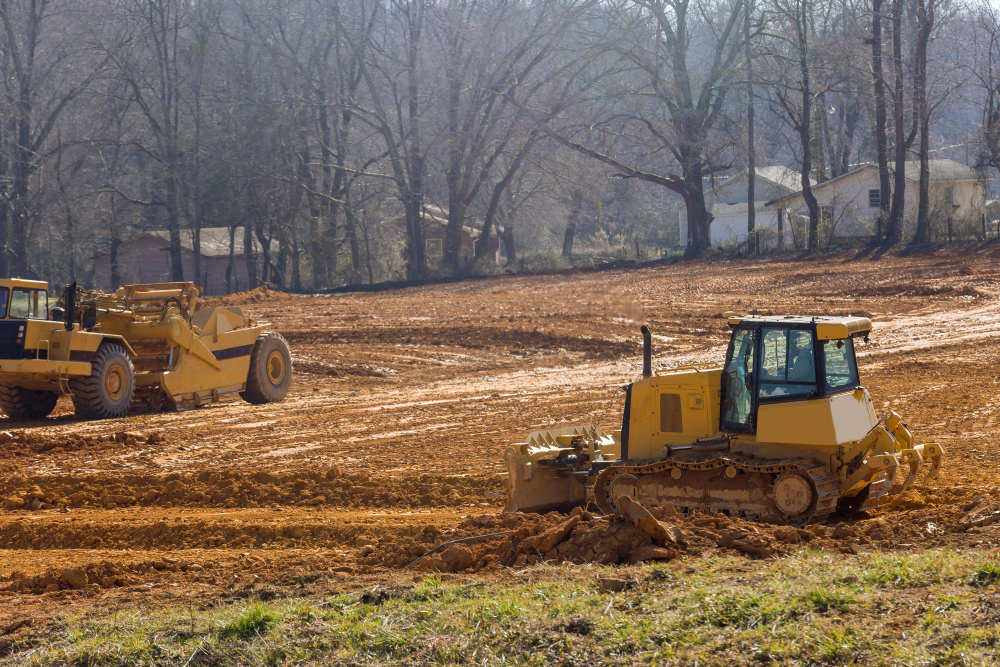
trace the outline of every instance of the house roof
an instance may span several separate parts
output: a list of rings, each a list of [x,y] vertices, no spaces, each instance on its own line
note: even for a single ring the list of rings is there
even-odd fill
[[[783,165],[771,165],[773,166],[760,167],[755,169],[756,174],[760,177],[793,191],[800,189],[801,185],[801,175],[799,171]],[[814,184],[816,180],[810,177],[810,183]]]
[[[423,220],[426,222],[433,222],[442,226],[446,226],[448,222],[448,210],[442,207],[431,204],[423,204]],[[468,221],[473,222],[476,226],[466,224],[462,226],[463,231],[472,236],[476,236],[483,225],[484,221],[480,219],[467,219]],[[391,222],[398,222],[403,220],[404,216],[401,214],[390,219]]]
[[[230,249],[230,227],[212,227],[200,229],[200,250],[202,255],[208,257],[228,256]],[[185,249],[193,252],[194,248],[193,239],[193,230],[189,229],[179,229],[181,246]],[[170,238],[169,231],[165,230],[156,230],[145,233],[146,235],[161,239],[168,243]],[[243,235],[239,229],[235,237],[235,255],[243,256]],[[253,241],[254,252],[261,251],[261,244],[255,235]]]
[[[928,163],[931,182],[940,182],[982,181],[982,177],[975,169],[951,159],[930,159]],[[813,190],[819,190],[857,173],[864,170],[877,170],[877,165],[867,163],[858,166],[840,175],[813,186]],[[904,163],[904,178],[911,183],[919,181],[920,160],[911,160]],[[773,199],[765,204],[769,206],[775,203],[801,195],[801,189],[789,194]],[[890,164],[890,174],[894,171]]]
[[[982,176],[972,167],[963,164],[951,159],[929,159],[930,180],[934,181],[977,181],[982,180]],[[906,179],[914,182],[919,180],[919,172],[920,164],[919,160],[906,161],[904,172]]]
[[[754,170],[757,178],[765,179],[778,186],[793,192],[799,190],[801,186],[801,174],[796,170],[783,165],[773,165],[769,166],[756,167]],[[727,179],[720,184],[716,186],[717,189],[721,188],[746,177],[748,170],[743,170]],[[814,184],[815,180],[810,177],[810,182]]]
[[[730,204],[718,202],[711,205],[710,212],[713,217],[724,217],[729,216],[746,217],[748,213],[748,203],[738,203]],[[766,205],[758,200],[754,210],[759,213],[763,213]]]

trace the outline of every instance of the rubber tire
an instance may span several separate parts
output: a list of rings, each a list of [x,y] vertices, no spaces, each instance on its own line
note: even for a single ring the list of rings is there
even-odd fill
[[[70,383],[75,411],[77,416],[85,418],[119,418],[125,416],[133,399],[135,390],[134,367],[126,349],[118,343],[104,342],[99,347],[92,361],[92,371],[90,376],[73,379]],[[125,368],[126,388],[117,399],[108,395],[105,383],[105,378],[109,371],[116,366]]]
[[[266,331],[261,333],[255,342],[251,354],[247,380],[245,389],[239,394],[245,401],[252,404],[260,404],[280,402],[285,398],[291,384],[292,364],[290,353],[287,343],[281,335],[275,332]],[[267,370],[267,363],[273,353],[277,353],[282,356],[284,363],[284,369],[280,382],[274,383],[269,376]]]
[[[48,416],[55,407],[59,396],[56,392],[45,390],[33,390],[12,385],[0,384],[0,407],[7,416],[13,419],[42,419]]]

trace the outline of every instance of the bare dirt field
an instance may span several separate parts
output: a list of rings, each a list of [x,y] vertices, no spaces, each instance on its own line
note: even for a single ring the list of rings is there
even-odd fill
[[[859,348],[862,378],[879,408],[899,411],[919,441],[940,441],[947,455],[943,474],[848,527],[827,525],[801,537],[833,551],[922,550],[945,546],[1000,546],[1000,468],[995,464],[1000,420],[1000,247],[875,259],[841,256],[820,261],[683,263],[648,268],[492,279],[364,294],[299,296],[261,290],[220,299],[272,324],[291,345],[296,374],[291,394],[282,405],[252,406],[235,399],[191,412],[138,415],[121,420],[77,421],[64,398],[51,419],[27,423],[0,418],[0,643],[25,631],[25,618],[37,633],[59,612],[76,609],[100,614],[124,606],[177,604],[231,597],[323,578],[330,588],[353,589],[371,582],[413,578],[404,566],[423,549],[454,536],[489,532],[499,526],[507,490],[502,449],[535,429],[568,423],[593,423],[610,429],[620,422],[622,387],[640,368],[639,324],[647,321],[654,333],[654,365],[721,360],[728,334],[721,312],[867,315],[875,321],[872,342]],[[781,551],[782,536],[741,527],[754,551],[731,539],[698,543],[703,552],[742,551],[752,558]],[[504,570],[482,547],[469,567],[486,577],[504,577]]]

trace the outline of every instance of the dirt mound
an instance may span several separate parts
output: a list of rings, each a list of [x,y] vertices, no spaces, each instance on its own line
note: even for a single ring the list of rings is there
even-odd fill
[[[237,292],[229,295],[218,297],[205,298],[206,305],[213,306],[229,306],[261,304],[276,302],[288,298],[286,293],[272,289],[265,284],[249,291]]]
[[[864,534],[845,524],[835,527],[816,525],[805,528],[766,525],[720,515],[679,515],[670,506],[650,512],[634,503],[628,514],[598,515],[578,508],[568,515],[553,512],[545,515],[515,513],[499,517],[485,516],[471,518],[446,533],[429,526],[414,538],[382,553],[373,552],[365,558],[394,567],[410,565],[428,571],[476,571],[493,566],[521,567],[539,562],[562,562],[612,564],[634,563],[647,560],[671,560],[683,555],[703,555],[718,551],[732,551],[755,557],[765,557],[783,553],[804,543],[831,550],[854,551],[853,544],[865,539]],[[503,534],[479,541],[459,542],[432,552],[435,545],[494,533]]]
[[[954,545],[978,545],[987,529],[1000,528],[1000,503],[980,498],[968,503],[908,510],[903,521],[889,521],[883,516],[802,527],[756,523],[719,514],[678,514],[669,505],[651,512],[634,503],[625,514],[598,515],[577,508],[568,515],[553,512],[545,515],[515,513],[498,517],[484,516],[470,518],[448,532],[428,527],[413,538],[379,554],[376,549],[362,557],[390,567],[412,566],[420,570],[445,572],[476,571],[492,567],[520,567],[542,562],[621,564],[652,560],[671,560],[681,556],[703,556],[718,552],[736,552],[752,557],[768,557],[786,553],[803,545],[843,553],[857,553],[863,550],[889,550]]]

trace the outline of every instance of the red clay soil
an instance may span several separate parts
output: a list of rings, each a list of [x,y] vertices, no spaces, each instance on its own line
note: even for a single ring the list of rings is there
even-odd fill
[[[263,289],[219,299],[273,325],[291,344],[296,379],[285,403],[254,407],[235,399],[191,412],[138,415],[119,420],[78,421],[65,398],[47,421],[0,422],[0,645],[26,631],[22,620],[41,625],[58,610],[102,611],[125,605],[201,601],[235,595],[249,588],[326,577],[344,589],[429,568],[498,573],[542,560],[618,562],[734,551],[756,558],[779,554],[805,543],[843,552],[1000,544],[999,472],[994,444],[1000,427],[1000,249],[989,248],[966,253],[942,252],[917,257],[776,262],[727,261],[555,276],[514,277],[362,294],[299,297]],[[865,520],[797,529],[755,525],[719,517],[661,517],[682,539],[658,543],[625,519],[583,515],[500,515],[507,492],[502,449],[536,429],[570,423],[592,423],[612,429],[620,420],[622,385],[639,373],[641,322],[654,330],[654,362],[660,366],[721,359],[729,332],[720,314],[731,309],[753,313],[862,314],[874,320],[872,342],[859,350],[862,377],[880,410],[891,407],[901,413],[919,441],[938,441],[946,448],[946,464],[939,479],[917,487]],[[411,570],[405,566],[443,541],[493,532],[505,535],[429,555]]]

